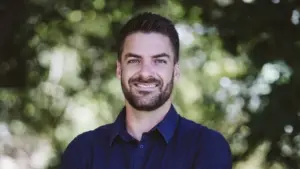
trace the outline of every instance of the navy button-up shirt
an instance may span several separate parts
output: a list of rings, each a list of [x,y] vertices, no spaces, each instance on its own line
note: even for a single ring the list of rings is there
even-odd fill
[[[231,153],[229,145],[222,135],[218,132],[213,130],[180,116],[172,105],[164,119],[150,131],[143,134],[140,141],[138,141],[128,134],[125,125],[125,119],[126,113],[124,107],[114,123],[101,126],[94,130],[83,133],[76,137],[68,146],[63,155],[61,169],[232,169]]]

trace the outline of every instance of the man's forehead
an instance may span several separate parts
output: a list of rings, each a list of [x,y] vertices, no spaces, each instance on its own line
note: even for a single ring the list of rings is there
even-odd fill
[[[133,53],[137,55],[144,56],[152,56],[164,53],[170,56],[173,56],[173,52],[171,44],[169,39],[167,36],[157,33],[142,33],[138,32],[130,35],[125,39],[124,43],[123,54],[129,53]]]

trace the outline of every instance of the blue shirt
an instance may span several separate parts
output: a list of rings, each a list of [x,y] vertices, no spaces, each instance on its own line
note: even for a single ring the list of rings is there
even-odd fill
[[[96,129],[82,133],[72,140],[64,152],[61,163],[61,169],[232,169],[231,153],[229,145],[225,139],[220,133],[180,116],[172,105],[168,112],[162,121],[151,130],[143,134],[140,141],[135,140],[127,131],[125,127],[125,119],[126,113],[124,107],[114,123],[101,126]]]

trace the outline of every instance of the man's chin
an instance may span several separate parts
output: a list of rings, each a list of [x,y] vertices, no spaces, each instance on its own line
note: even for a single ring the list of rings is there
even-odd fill
[[[132,92],[134,98],[136,98],[136,100],[142,99],[145,98],[150,99],[154,97],[158,97],[159,93],[159,91],[155,91],[139,90],[133,89]]]
[[[132,104],[131,105],[136,109],[142,111],[150,111],[154,110],[158,108],[158,104],[156,104],[154,100],[153,99],[153,98],[145,96],[143,98],[143,96],[141,97],[135,97],[135,99],[134,99]]]

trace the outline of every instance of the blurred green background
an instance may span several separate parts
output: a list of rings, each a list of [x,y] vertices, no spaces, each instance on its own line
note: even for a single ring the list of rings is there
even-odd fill
[[[295,0],[133,0],[0,0],[0,7],[0,165],[0,169],[57,169],[60,162],[60,156],[68,144],[76,135],[113,121],[123,105],[123,97],[119,81],[115,77],[116,55],[115,38],[122,25],[133,15],[142,11],[152,11],[168,17],[175,22],[181,41],[181,50],[180,63],[182,75],[175,89],[174,105],[183,116],[220,131],[229,141],[234,157],[234,169],[293,169],[300,168],[300,30],[299,22],[300,14],[300,2]]]

